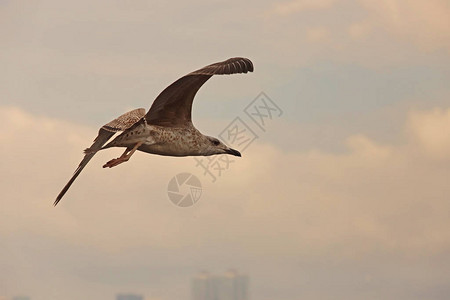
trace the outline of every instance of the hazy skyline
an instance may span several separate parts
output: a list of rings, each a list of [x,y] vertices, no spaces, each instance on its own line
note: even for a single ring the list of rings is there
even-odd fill
[[[216,274],[233,267],[251,276],[251,300],[392,299],[446,299],[450,291],[449,179],[450,175],[450,9],[448,1],[365,0],[211,1],[169,2],[159,1],[84,1],[68,2],[46,1],[0,1],[0,96],[1,187],[0,210],[0,298],[26,294],[33,300],[62,299],[113,299],[117,293],[130,292],[161,300],[189,299],[191,276],[204,268]],[[100,126],[128,110],[140,107],[148,109],[157,95],[168,85],[191,70],[235,56],[249,57],[255,65],[254,74],[213,77],[201,88],[193,104],[193,119],[200,132],[216,137],[263,90],[283,111],[283,115],[272,122],[244,154],[213,184],[191,158],[160,157],[137,152],[128,163],[106,171],[100,166],[121,153],[121,148],[100,152],[90,163],[57,208],[51,205],[82,157],[82,150],[90,145]],[[202,181],[202,198],[192,207],[178,208],[167,197],[167,183],[180,172],[192,172]]]

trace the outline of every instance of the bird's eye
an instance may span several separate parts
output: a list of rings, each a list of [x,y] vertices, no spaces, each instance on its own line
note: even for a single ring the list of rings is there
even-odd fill
[[[212,143],[216,146],[217,146],[221,143],[217,140],[213,140]]]

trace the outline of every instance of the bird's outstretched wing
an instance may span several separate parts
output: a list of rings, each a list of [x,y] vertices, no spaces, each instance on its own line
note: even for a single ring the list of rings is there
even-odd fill
[[[181,127],[191,123],[191,111],[193,99],[200,88],[208,79],[214,75],[232,74],[252,72],[254,70],[252,62],[246,58],[231,58],[222,62],[212,64],[190,73],[179,79],[163,90],[155,100],[145,118],[148,124],[169,127]]]
[[[126,113],[122,115],[110,122],[101,127],[98,134],[93,143],[90,147],[84,150],[85,155],[69,181],[62,190],[57,197],[54,203],[55,207],[65,194],[80,173],[87,164],[92,158],[102,147],[116,132],[123,131],[129,128],[145,116],[145,108],[139,108]]]

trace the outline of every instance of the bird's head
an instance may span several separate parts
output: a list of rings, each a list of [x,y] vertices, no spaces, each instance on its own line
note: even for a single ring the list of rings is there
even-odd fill
[[[218,139],[213,137],[207,136],[206,135],[207,142],[207,146],[206,144],[207,149],[207,153],[210,155],[219,154],[228,154],[241,157],[241,153],[238,151],[229,147],[224,144]]]

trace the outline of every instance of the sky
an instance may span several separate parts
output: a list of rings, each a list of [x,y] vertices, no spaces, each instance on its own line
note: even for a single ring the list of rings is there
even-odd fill
[[[136,0],[92,1],[1,1],[0,6],[0,150],[0,191],[0,300],[26,294],[34,300],[114,299],[117,293],[136,293],[152,300],[190,299],[190,279],[203,269],[219,275],[232,267],[249,276],[251,300],[396,299],[447,299],[450,291],[450,85],[450,3],[445,0],[367,0],[207,1],[173,2]],[[239,55],[251,59],[256,67],[252,74],[212,77],[197,94],[193,107],[193,122],[202,133],[218,137],[238,116],[258,137],[213,182],[192,157],[166,157],[137,153],[126,163],[111,169],[101,169],[105,162],[120,155],[123,149],[108,149],[95,156],[57,207],[51,205],[82,158],[82,150],[90,145],[99,127],[128,110],[141,107],[148,109],[159,92],[181,76],[209,64]],[[197,176],[202,184],[202,196],[194,206],[181,208],[171,203],[167,191],[169,180],[183,171]],[[261,129],[246,115],[246,109],[262,91],[281,109]]]

